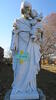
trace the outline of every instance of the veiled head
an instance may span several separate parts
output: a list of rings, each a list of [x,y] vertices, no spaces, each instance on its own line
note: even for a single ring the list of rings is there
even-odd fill
[[[30,17],[31,10],[32,8],[31,4],[27,1],[25,1],[21,3],[21,13],[26,17]]]

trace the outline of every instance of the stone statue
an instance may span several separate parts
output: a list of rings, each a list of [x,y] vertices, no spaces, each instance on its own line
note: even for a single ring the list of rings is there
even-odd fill
[[[21,7],[21,9],[22,17],[18,19],[17,18],[13,26],[14,28],[12,32],[11,48],[13,61],[13,65],[12,68],[13,66],[14,76],[14,80],[12,85],[12,89],[10,97],[10,100],[31,99],[39,99],[39,95],[38,91],[36,87],[36,73],[37,75],[40,70],[39,62],[40,60],[41,55],[40,52],[40,47],[36,42],[36,40],[35,42],[37,36],[36,33],[38,34],[39,30],[41,31],[41,28],[40,28],[38,23],[40,23],[36,20],[38,20],[38,18],[35,12],[33,13],[32,14],[32,10],[33,12],[31,4],[29,2],[25,1],[26,2],[22,2]]]
[[[43,27],[42,22],[41,22],[43,17],[41,12],[40,14],[40,16],[34,8],[31,12],[31,16],[32,18],[31,22],[32,30],[31,30],[34,38],[35,35],[35,40],[37,43],[37,39],[39,43],[38,44],[41,42],[41,34],[43,31]]]

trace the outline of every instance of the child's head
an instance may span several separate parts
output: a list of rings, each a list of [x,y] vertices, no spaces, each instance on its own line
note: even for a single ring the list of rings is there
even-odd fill
[[[33,18],[37,17],[38,15],[37,11],[34,9],[32,10],[31,11],[31,15],[29,15]]]

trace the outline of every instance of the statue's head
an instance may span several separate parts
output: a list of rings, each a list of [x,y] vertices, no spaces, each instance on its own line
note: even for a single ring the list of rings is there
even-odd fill
[[[30,3],[27,1],[25,1],[21,3],[21,12],[24,16],[25,18],[29,18],[30,16],[31,11],[32,7]]]

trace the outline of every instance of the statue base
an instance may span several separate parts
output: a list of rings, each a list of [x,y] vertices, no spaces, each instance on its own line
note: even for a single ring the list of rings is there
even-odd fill
[[[32,99],[39,99],[39,95],[37,91],[33,92],[19,92],[14,95],[15,94],[11,93],[10,98],[10,100],[20,100],[21,99],[22,100],[29,99],[27,100]]]
[[[38,97],[38,96],[36,96],[37,94],[33,94],[33,96],[32,96],[32,93],[31,96],[32,96],[32,98],[29,99],[32,100],[34,99],[34,100],[46,100],[46,96],[43,93],[41,89],[38,89],[39,96],[41,97],[38,99],[36,97]],[[10,99],[11,90],[10,90],[6,93],[4,100],[20,100],[20,99],[15,99],[14,96],[13,99],[12,98]],[[36,96],[35,98],[33,98],[33,96]],[[27,100],[29,100],[27,97]],[[23,100],[22,98],[21,100]],[[22,95],[22,94],[21,95]],[[33,98],[33,99],[32,98]]]

